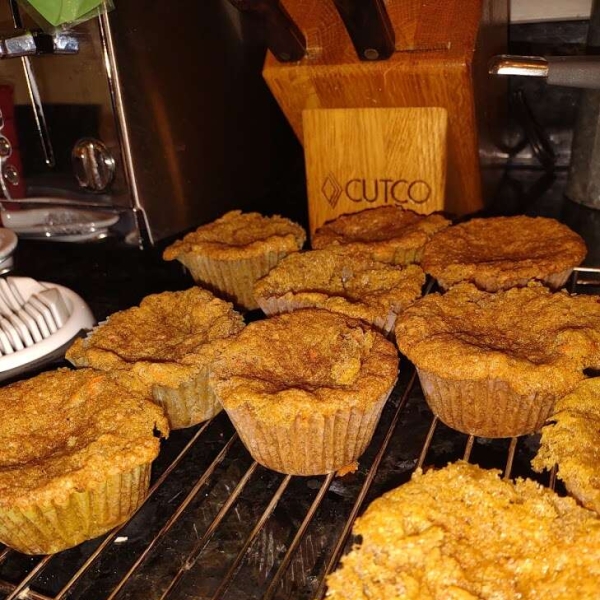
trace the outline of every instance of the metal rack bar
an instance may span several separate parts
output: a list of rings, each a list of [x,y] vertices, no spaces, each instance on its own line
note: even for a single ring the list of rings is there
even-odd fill
[[[27,588],[29,584],[45,567],[49,563],[52,558],[52,555],[48,555],[43,558],[38,563],[27,576],[20,581],[14,588],[11,593],[7,596],[5,600],[13,600],[21,595],[21,592]]]
[[[28,589],[23,591],[21,597],[33,600],[52,600],[52,598],[50,597],[30,589]],[[11,593],[15,586],[14,584],[11,584],[5,581],[0,581],[0,591],[8,593]]]
[[[286,475],[263,513],[253,529],[246,539],[243,545],[216,591],[212,597],[212,600],[218,600],[225,593],[229,586],[238,569],[246,555],[247,551],[264,525],[275,509],[281,497],[285,491],[292,477],[291,475]]]
[[[163,592],[160,600],[164,600],[178,584],[187,572],[194,566],[203,550],[211,539],[216,530],[235,502],[258,467],[258,463],[255,460],[238,483],[202,536],[194,546],[183,565]]]
[[[196,496],[210,478],[218,466],[226,456],[229,450],[238,437],[235,432],[229,440],[190,491],[175,511],[145,549],[136,560],[108,597],[107,600],[112,600],[126,584],[131,576],[145,560],[158,543],[177,521],[183,512]]]
[[[278,568],[267,590],[263,596],[263,600],[270,600],[275,595],[277,588],[293,557],[304,535],[333,480],[335,473],[330,473],[326,477],[321,486],[307,513]]]
[[[509,447],[506,465],[504,472],[503,479],[508,479],[510,478],[518,441],[518,437],[512,437]]]
[[[422,468],[426,457],[428,452],[439,420],[437,416],[434,416],[426,437],[425,441],[422,447],[417,463],[417,467],[418,469]]]
[[[126,524],[125,523],[109,533],[98,547],[88,558],[69,580],[54,598],[54,600],[62,600],[66,595],[98,558],[108,545],[112,543]],[[156,492],[167,478],[180,463],[208,427],[212,420],[201,425],[198,430],[191,439],[184,447],[155,482],[150,489],[146,498],[146,502]]]
[[[325,591],[326,577],[338,563],[359,511],[360,510],[374,479],[384,454],[387,448],[398,423],[400,415],[407,401],[416,379],[416,371],[413,371],[409,382],[399,403],[382,444],[371,466],[342,531],[331,554],[314,597],[318,599],[323,597]]]
[[[475,435],[469,435],[463,456],[463,460],[468,461],[470,458],[474,443],[475,439]]]

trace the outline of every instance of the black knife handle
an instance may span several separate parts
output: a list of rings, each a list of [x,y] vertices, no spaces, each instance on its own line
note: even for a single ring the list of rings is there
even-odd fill
[[[255,12],[262,17],[265,25],[266,42],[269,49],[280,62],[292,62],[301,60],[306,55],[306,40],[302,32],[278,0],[229,0],[238,10]]]
[[[395,50],[395,37],[393,28],[383,0],[334,0],[335,5],[344,23],[360,60],[371,61],[388,59]]]

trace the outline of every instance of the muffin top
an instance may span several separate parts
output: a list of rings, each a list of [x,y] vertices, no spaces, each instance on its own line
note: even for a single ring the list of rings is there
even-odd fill
[[[102,324],[95,328],[88,337],[76,341],[67,352],[66,358],[76,366],[87,366],[107,371],[116,370],[129,370],[142,384],[149,385],[157,384],[171,387],[175,387],[194,376],[201,369],[207,367],[228,338],[242,329],[244,325],[241,315],[234,310],[231,304],[215,297],[209,292],[198,287],[194,287],[184,291],[155,294],[144,298],[139,306],[115,313]]]
[[[533,468],[540,471],[545,468],[549,470],[558,464],[558,476],[565,484],[568,490],[585,506],[600,514],[600,377],[582,381],[571,393],[557,401],[553,414],[547,425],[542,429],[540,450],[532,462]]]
[[[103,483],[108,476],[129,471],[137,467],[151,462],[159,452],[159,435],[168,435],[168,423],[160,407],[120,385],[117,377],[91,369],[60,369],[0,388],[0,408],[3,416],[0,423],[0,505],[4,508],[52,502],[64,503],[72,492],[89,489]]]
[[[277,215],[268,217],[255,212],[246,213],[236,210],[227,213],[213,222],[204,225],[185,236],[182,240],[178,240],[164,250],[163,256],[164,260],[174,260],[187,253],[203,254],[219,260],[234,260],[246,258],[272,251],[281,252],[294,252],[302,247],[307,236],[303,228],[290,220]]]
[[[394,264],[401,262],[400,256],[408,250],[420,250],[434,234],[450,225],[450,221],[440,214],[422,215],[410,210],[394,206],[383,206],[341,216],[324,224],[312,235],[312,248],[321,249],[334,244],[351,244],[371,253],[371,257],[377,260]]]
[[[553,219],[540,217],[514,216],[477,219],[453,226],[435,235],[425,248],[421,263],[424,270],[438,280],[445,289],[461,281],[468,281],[487,291],[495,291],[523,284],[522,280],[542,280],[549,275],[571,269],[582,262],[587,252],[583,239],[568,227]]]
[[[270,273],[255,284],[254,294],[257,299],[275,297],[292,298],[306,306],[315,306],[372,322],[378,317],[385,318],[389,312],[398,313],[419,297],[426,278],[421,268],[415,265],[396,266],[372,260],[367,254],[347,251],[344,247],[326,249],[293,254],[283,259]]]
[[[499,471],[482,469],[464,462],[458,462],[438,470],[415,474],[410,482],[375,500],[355,525],[354,533],[363,539],[342,561],[342,567],[328,578],[328,599],[361,600],[368,598],[401,598],[407,600],[454,600],[579,599],[592,600],[597,598],[600,575],[600,520],[592,512],[578,506],[572,498],[564,498],[530,480],[502,481]]]
[[[536,391],[569,392],[583,376],[583,369],[600,367],[600,298],[596,296],[570,295],[563,291],[554,293],[539,284],[493,293],[480,291],[472,284],[463,283],[457,285],[444,294],[431,294],[419,300],[400,315],[396,323],[396,342],[401,351],[419,368],[453,380],[474,380],[496,379],[508,380],[509,385],[519,394],[528,394]]]
[[[390,390],[398,375],[398,354],[392,343],[360,321],[321,309],[303,309],[249,324],[225,350],[213,365],[210,377],[211,384],[227,411],[241,405],[251,405],[256,414],[266,422],[280,423],[314,415],[316,409],[321,414],[333,414],[341,408],[369,406]]]

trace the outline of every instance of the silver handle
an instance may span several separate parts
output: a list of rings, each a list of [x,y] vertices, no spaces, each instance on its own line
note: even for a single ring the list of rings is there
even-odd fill
[[[549,85],[558,85],[562,86],[592,89],[600,89],[600,56],[551,56],[547,57],[529,56],[500,55],[492,58],[488,66],[490,74],[496,75],[545,77]]]
[[[8,35],[4,35],[0,36],[0,59],[15,58],[34,55],[47,54],[75,54],[79,52],[79,42],[77,38],[71,35],[60,32],[49,34],[37,30],[33,31],[17,31]]]

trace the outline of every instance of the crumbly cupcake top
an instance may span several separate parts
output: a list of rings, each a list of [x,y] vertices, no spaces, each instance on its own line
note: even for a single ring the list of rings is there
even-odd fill
[[[568,490],[585,506],[600,513],[600,378],[593,378],[580,383],[573,392],[557,401],[553,414],[547,425],[542,429],[540,450],[532,462],[534,469],[541,471],[545,468],[549,470],[558,464],[558,476],[565,484]]]
[[[225,350],[213,365],[210,380],[215,392],[227,410],[234,409],[239,405],[251,405],[256,413],[266,422],[292,421],[296,418],[313,416],[315,409],[324,414],[336,413],[341,407],[368,406],[391,389],[397,377],[398,357],[395,347],[381,335],[360,321],[321,309],[304,309],[249,324]]]
[[[115,313],[105,322],[94,329],[88,337],[77,340],[67,352],[66,358],[76,366],[87,366],[107,371],[116,370],[130,370],[141,383],[148,385],[158,384],[176,388],[180,383],[189,379],[201,369],[207,367],[228,338],[241,330],[245,326],[241,315],[234,310],[231,304],[215,297],[209,292],[198,287],[194,287],[184,291],[155,294],[144,298],[139,306]]]
[[[227,213],[218,219],[201,227],[175,242],[164,250],[163,256],[164,260],[174,260],[187,253],[205,254],[215,259],[234,260],[246,258],[269,251],[292,252],[299,250],[305,242],[306,234],[301,226],[281,216],[264,216],[256,212],[246,213],[236,210]]]
[[[583,369],[600,367],[600,300],[597,296],[571,295],[563,291],[554,293],[539,284],[493,293],[480,291],[474,285],[465,283],[455,286],[443,295],[431,294],[417,301],[398,317],[395,330],[397,347],[419,368],[453,380],[474,380],[496,379],[506,380],[516,393],[527,394],[538,391],[569,392],[583,377]]]
[[[582,262],[586,254],[586,247],[582,238],[568,227],[553,219],[540,217],[514,216],[477,219],[453,226],[435,235],[425,248],[421,264],[426,272],[442,282],[444,287],[449,287],[461,281],[471,282],[483,289],[494,291],[524,284],[523,280],[542,280],[550,275],[571,269]]]
[[[398,313],[420,297],[425,276],[421,268],[415,265],[403,267],[375,261],[366,254],[348,251],[341,247],[292,254],[281,261],[270,273],[255,284],[254,294],[257,299],[277,297],[294,299],[306,306],[314,306],[373,322],[377,317],[384,318],[390,313]]]
[[[598,582],[600,578],[600,520],[592,512],[577,506],[572,498],[564,498],[530,480],[505,481],[498,471],[481,469],[462,461],[439,470],[416,473],[410,482],[375,500],[355,525],[354,533],[363,539],[342,561],[342,567],[329,577],[327,599],[364,600],[368,598],[415,600],[498,600],[571,599],[592,600],[598,597]]]
[[[312,237],[312,248],[321,249],[334,244],[349,244],[358,245],[364,251],[369,251],[374,259],[392,263],[402,262],[401,255],[408,250],[420,250],[434,234],[450,225],[450,221],[440,214],[422,215],[410,210],[392,206],[384,206],[344,215],[326,223],[316,231]]]
[[[85,490],[101,484],[110,474],[124,473],[152,461],[159,452],[159,435],[168,435],[168,423],[160,407],[120,385],[118,378],[92,369],[60,369],[0,388],[0,507],[7,508],[52,502],[64,503],[72,492]]]

